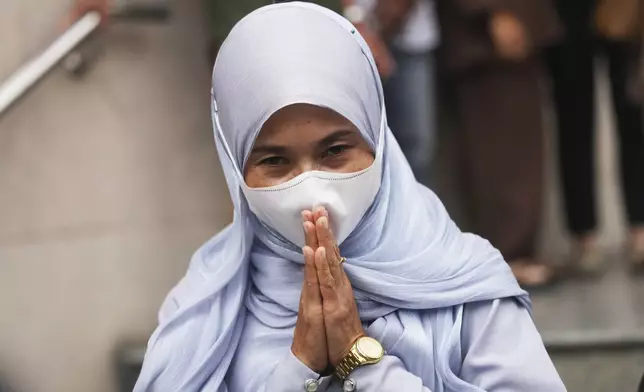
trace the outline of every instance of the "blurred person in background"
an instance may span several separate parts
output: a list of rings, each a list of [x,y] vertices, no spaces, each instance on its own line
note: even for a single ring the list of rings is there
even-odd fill
[[[436,118],[436,86],[435,77],[436,71],[434,50],[440,41],[433,0],[343,0],[344,14],[347,19],[356,25],[371,47],[384,82],[385,94],[388,104],[388,117],[390,125],[418,180],[428,186],[429,180],[430,164],[434,154],[434,146],[437,123]]]
[[[438,2],[437,6],[442,32],[441,58],[449,77],[460,122],[463,166],[472,219],[476,232],[485,237],[504,254],[520,283],[526,287],[541,287],[554,281],[555,275],[553,267],[536,260],[536,241],[542,215],[544,138],[541,83],[543,72],[539,56],[542,49],[556,41],[561,33],[555,10],[548,0],[496,0],[451,0]]]
[[[573,260],[582,272],[589,273],[600,272],[603,268],[604,256],[599,246],[597,232],[595,153],[596,116],[595,111],[595,57],[599,52],[607,58],[614,110],[618,134],[622,184],[628,222],[631,228],[629,249],[633,267],[640,272],[644,270],[644,132],[642,124],[641,94],[633,94],[632,89],[637,86],[640,44],[642,36],[642,0],[557,0],[556,5],[566,29],[565,39],[549,51],[549,62],[553,85],[554,105],[558,119],[559,161],[567,223],[569,229],[574,237]]]
[[[212,115],[218,153],[235,209],[235,221],[196,251],[185,276],[170,293],[161,308],[158,327],[150,339],[136,391],[339,391],[537,391],[560,392],[565,390],[531,317],[529,300],[498,251],[478,236],[461,232],[451,220],[437,196],[416,180],[387,123],[385,99],[377,67],[368,45],[350,22],[326,8],[300,2],[267,6],[250,14],[235,26],[220,48],[212,78]]]

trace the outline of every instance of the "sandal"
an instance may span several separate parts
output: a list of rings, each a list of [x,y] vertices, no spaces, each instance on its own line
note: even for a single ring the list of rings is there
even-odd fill
[[[638,275],[644,275],[644,229],[640,228],[638,229],[633,229],[631,244],[630,255],[630,263],[633,274]]]
[[[584,276],[597,276],[604,272],[606,268],[606,260],[605,255],[597,239],[594,235],[590,235],[581,238],[573,245],[572,262],[577,272]]]
[[[541,263],[526,259],[516,260],[509,263],[512,270],[518,282],[522,288],[532,291],[549,287],[558,282],[560,275],[555,267]]]

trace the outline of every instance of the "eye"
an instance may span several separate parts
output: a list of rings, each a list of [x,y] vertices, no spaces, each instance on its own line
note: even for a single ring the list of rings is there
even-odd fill
[[[286,158],[279,156],[270,156],[259,161],[258,165],[265,166],[277,166],[284,165],[288,164],[288,160]]]
[[[346,145],[336,145],[327,149],[324,154],[325,157],[334,157],[339,155],[345,152],[350,146]]]

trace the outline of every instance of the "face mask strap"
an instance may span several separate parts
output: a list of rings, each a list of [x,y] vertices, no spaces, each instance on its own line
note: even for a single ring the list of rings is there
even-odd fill
[[[214,97],[212,97],[212,109],[211,107],[213,122],[215,127],[216,132],[216,136],[219,141],[224,149],[228,158],[229,159],[242,186],[245,186],[245,182],[242,174],[235,160],[231,150],[229,146],[223,133],[223,129],[220,123],[218,115],[218,110],[216,101]]]
[[[349,32],[353,35],[363,54],[366,58],[370,66],[378,91],[381,110],[381,117],[380,128],[377,142],[376,155],[384,153],[385,134],[387,130],[386,123],[386,110],[384,100],[384,93],[378,70],[375,61],[371,55],[369,55],[370,50],[365,40],[359,34],[354,26],[347,21],[346,24],[340,23],[344,27],[349,28]]]
[[[387,128],[386,123],[387,125],[386,118],[386,111],[383,104],[383,106],[381,110],[381,117],[380,128],[378,138],[378,143],[377,147],[376,154],[384,155],[384,149],[385,139]]]

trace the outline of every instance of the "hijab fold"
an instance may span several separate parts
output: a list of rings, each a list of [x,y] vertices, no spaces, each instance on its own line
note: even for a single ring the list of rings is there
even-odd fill
[[[460,338],[464,303],[514,297],[529,309],[528,295],[521,290],[499,252],[486,241],[474,235],[460,232],[435,194],[417,182],[386,122],[383,93],[375,62],[365,41],[350,23],[336,13],[315,5],[295,2],[262,7],[238,22],[222,46],[213,72],[212,111],[217,148],[235,209],[234,222],[195,252],[186,275],[168,295],[159,314],[159,326],[150,338],[143,368],[134,391],[267,391],[263,384],[283,356],[287,354],[292,341],[303,278],[303,258],[300,250],[260,222],[249,210],[241,190],[243,166],[263,123],[276,111],[294,103],[307,103],[332,109],[350,120],[373,147],[384,142],[382,185],[375,200],[354,232],[341,244],[341,253],[348,259],[344,267],[352,283],[360,314],[369,334],[381,341],[389,353],[396,356],[433,391],[481,391],[457,377],[462,359]]]

